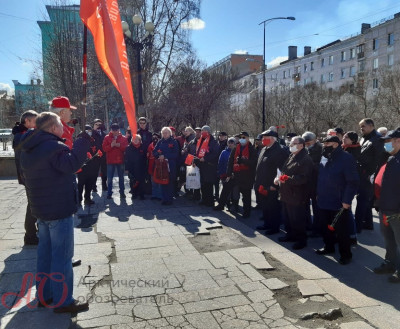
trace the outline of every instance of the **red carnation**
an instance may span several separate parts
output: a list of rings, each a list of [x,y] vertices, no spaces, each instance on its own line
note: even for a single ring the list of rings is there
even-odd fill
[[[103,152],[100,150],[98,150],[97,153],[98,156],[101,157],[103,156]]]
[[[159,149],[157,152],[160,154],[163,152]]]
[[[289,178],[289,176],[287,175],[281,175],[279,179],[281,182],[286,182]]]
[[[282,125],[281,128],[285,128],[285,125]]]
[[[383,215],[383,222],[384,226],[389,226],[389,224],[388,219],[386,215]]]
[[[92,156],[90,152],[87,152],[87,158],[90,159],[92,158]]]
[[[266,196],[267,196],[268,192],[267,189],[266,191],[263,185],[260,185],[258,191],[261,195]]]
[[[335,232],[335,229],[333,225],[328,225],[328,229],[333,232],[334,230]]]

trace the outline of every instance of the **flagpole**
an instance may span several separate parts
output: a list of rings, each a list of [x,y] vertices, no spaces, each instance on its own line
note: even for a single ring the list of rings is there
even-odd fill
[[[83,101],[82,101],[84,117],[83,120],[83,128],[86,124],[86,120],[87,112],[86,114],[87,96],[87,36],[88,32],[87,27],[88,26],[84,25],[83,42],[83,67],[82,71],[83,77]]]

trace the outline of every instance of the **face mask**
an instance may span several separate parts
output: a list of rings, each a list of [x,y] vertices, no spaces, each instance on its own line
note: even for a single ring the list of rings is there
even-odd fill
[[[385,146],[385,150],[389,153],[393,150],[393,146],[392,142],[387,142],[389,143],[385,143],[384,148]]]
[[[239,139],[239,143],[242,145],[245,145],[247,143],[246,139]]]
[[[92,132],[93,131],[89,130],[84,131],[90,136],[92,136]]]
[[[264,139],[263,138],[262,143],[264,146],[268,146],[271,145],[271,140],[269,139]]]
[[[329,158],[334,150],[333,146],[324,146],[323,149],[322,155],[327,158]]]
[[[202,132],[201,133],[201,137],[203,138],[207,138],[208,136],[208,132],[204,131]]]
[[[290,152],[293,153],[297,152],[298,151],[297,146],[298,145],[294,145],[290,147]]]

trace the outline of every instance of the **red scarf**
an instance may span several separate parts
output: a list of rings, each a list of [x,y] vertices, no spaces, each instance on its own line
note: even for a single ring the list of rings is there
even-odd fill
[[[249,166],[242,164],[238,164],[237,162],[237,158],[241,156],[244,159],[249,159],[249,143],[246,143],[245,147],[244,148],[242,152],[241,150],[241,146],[240,144],[236,146],[236,147],[234,158],[233,172],[238,172],[246,170],[249,170]]]
[[[196,150],[196,154],[199,159],[203,158],[208,151],[209,153],[209,148],[208,146],[210,138],[210,136],[209,135],[206,139],[200,138],[197,143]],[[203,142],[203,143],[200,142],[204,141]]]
[[[356,143],[358,144],[351,144],[347,145],[343,144],[342,147],[345,151],[347,148],[353,148],[360,147],[360,144]]]

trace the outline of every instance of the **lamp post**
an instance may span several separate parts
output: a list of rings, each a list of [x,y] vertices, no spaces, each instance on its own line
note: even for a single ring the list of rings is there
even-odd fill
[[[263,95],[262,114],[262,130],[265,131],[266,112],[265,105],[265,97],[266,93],[265,88],[266,81],[265,76],[265,71],[266,67],[265,60],[265,28],[266,24],[273,20],[295,20],[295,17],[274,17],[276,18],[272,18],[262,21],[264,22],[259,23],[259,25],[263,24],[264,28],[263,51],[263,69],[262,67],[263,75]]]
[[[136,30],[134,34],[134,39],[132,39],[132,33],[129,28],[129,24],[125,21],[121,21],[124,34],[125,43],[129,44],[136,52],[136,67],[137,75],[138,105],[144,105],[143,99],[142,86],[142,76],[141,55],[141,51],[146,47],[151,47],[153,42],[153,38],[155,26],[152,22],[145,22],[144,26],[146,33],[142,40],[139,39],[139,27],[143,22],[142,18],[138,15],[134,15],[132,18],[132,21],[135,26]]]

